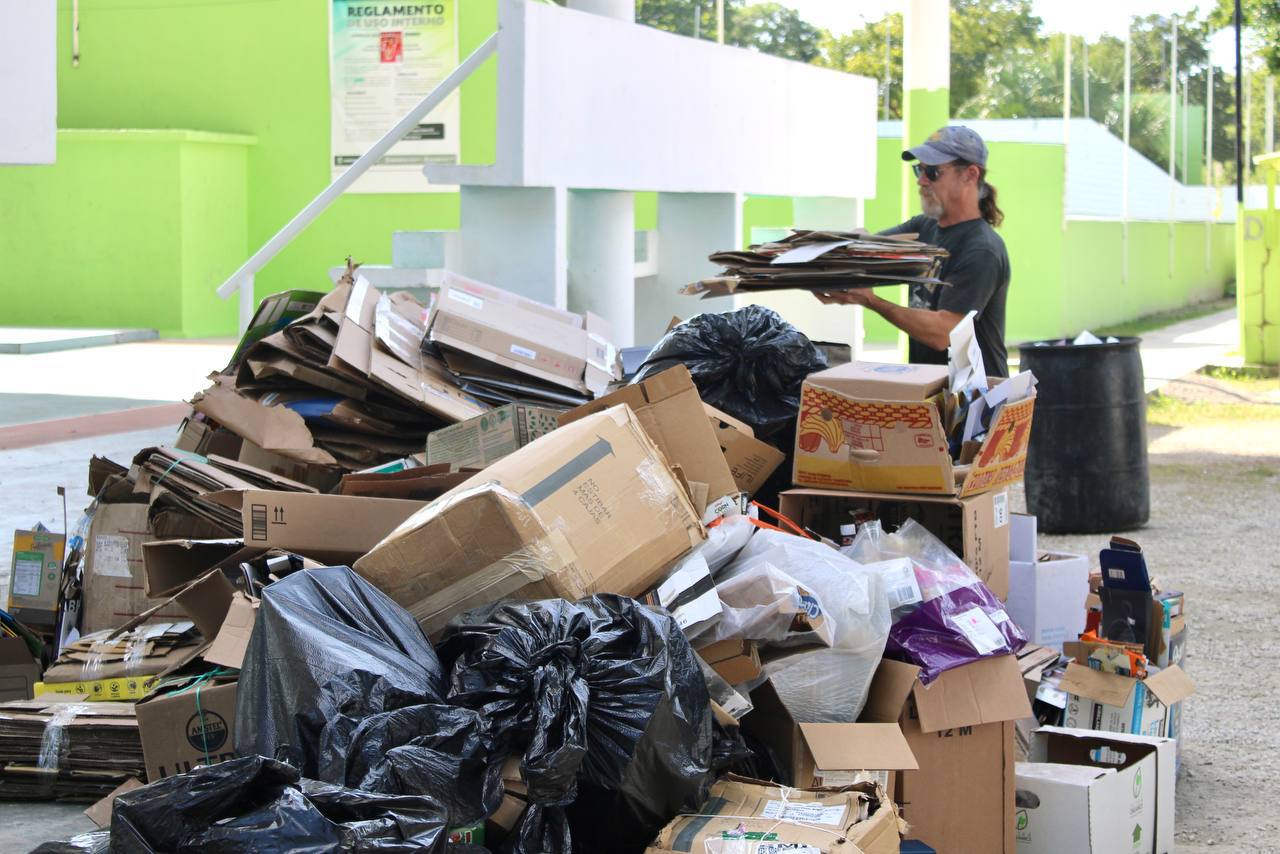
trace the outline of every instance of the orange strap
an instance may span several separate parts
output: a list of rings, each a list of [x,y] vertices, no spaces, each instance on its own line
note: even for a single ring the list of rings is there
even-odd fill
[[[781,526],[771,524],[760,519],[747,516],[745,517],[748,522],[758,528],[802,537],[808,539],[818,539],[792,520],[779,512],[757,502],[753,501],[751,505],[780,522]],[[725,517],[721,517],[708,524],[708,528],[713,528],[721,524]]]

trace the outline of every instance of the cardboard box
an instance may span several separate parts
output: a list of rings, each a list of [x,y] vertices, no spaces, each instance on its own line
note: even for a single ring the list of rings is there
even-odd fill
[[[16,530],[14,536],[9,588],[8,611],[22,623],[35,628],[52,629],[56,622],[65,539],[63,534],[39,530]]]
[[[186,586],[215,568],[223,570],[228,574],[236,573],[240,563],[260,555],[265,550],[257,547],[246,547],[243,539],[198,540],[177,539],[146,542],[143,546],[146,594],[151,597],[172,597]],[[178,607],[182,608],[182,602],[176,602]]]
[[[341,470],[333,466],[300,461],[265,449],[248,439],[242,439],[237,454],[233,458],[244,464],[308,485],[322,492],[329,492],[341,477]]]
[[[575,390],[602,393],[609,382],[618,378],[615,347],[609,343],[610,333],[604,320],[588,313],[584,318],[544,306],[447,271],[439,295],[432,308],[427,334],[431,342],[478,357],[512,371]]]
[[[1076,661],[1071,661],[1058,687],[1068,695],[1065,722],[1068,727],[1160,737],[1178,737],[1178,704],[1195,692],[1194,684],[1180,667],[1172,665],[1144,679],[1138,679],[1093,669]]]
[[[861,721],[898,722],[919,768],[898,772],[894,796],[909,827],[906,836],[952,854],[990,854],[998,852],[1014,853],[1014,722],[1032,714],[1016,657],[1011,655],[981,660],[943,673],[927,687],[918,682],[919,667],[885,659],[877,671]]]
[[[791,788],[731,775],[712,784],[708,799],[696,815],[679,815],[664,827],[647,854],[703,854],[707,852],[794,852],[806,854],[898,854],[900,834],[896,811],[883,789],[870,784],[813,790]]]
[[[218,763],[235,757],[234,734],[237,683],[207,684],[194,687],[187,681],[180,681],[136,704],[135,709],[146,768],[148,782],[154,782],[165,777],[189,771],[197,765]]]
[[[93,517],[86,539],[82,581],[83,600],[80,630],[82,634],[120,627],[156,604],[148,599],[143,561],[143,544],[152,539],[148,526],[148,505],[144,503],[100,503]],[[182,609],[172,606],[154,613],[152,622],[164,622],[183,618]]]
[[[1010,526],[1010,567],[1008,612],[1032,643],[1053,648],[1061,652],[1064,642],[1076,641],[1085,628],[1086,608],[1085,601],[1089,593],[1089,560],[1082,555],[1039,550],[1036,545],[1036,517],[1013,513]]]
[[[0,702],[12,700],[25,700],[34,698],[34,685],[41,680],[41,667],[32,655],[25,641],[21,638],[5,636],[0,638]]]
[[[850,512],[869,511],[892,531],[910,518],[914,518],[961,558],[999,599],[1004,600],[1008,594],[1009,564],[1009,520],[1007,491],[991,491],[965,497],[907,496],[810,489],[793,489],[780,494],[779,512],[798,523],[838,543],[840,524],[851,520]]]
[[[750,496],[762,488],[772,474],[786,460],[786,455],[778,449],[754,437],[754,433],[749,426],[704,403],[704,408],[710,420],[713,431],[739,490]]]
[[[1045,727],[1032,734],[1029,761],[1016,764],[1019,805],[1016,827],[1018,854],[1164,854],[1174,850],[1175,786],[1175,749],[1171,739],[1099,733],[1087,730]]]
[[[508,455],[557,427],[558,410],[517,404],[509,404],[494,409],[477,417],[428,433],[426,447],[428,465],[447,463],[458,465],[483,467]]]
[[[705,538],[705,531],[695,510],[656,447],[628,408],[620,405],[558,429],[491,466],[410,517],[354,564],[356,571],[412,613],[429,634],[437,632],[454,613],[509,596],[532,598],[554,596],[575,599],[602,591],[638,596],[654,585],[674,561]]]
[[[770,682],[767,681],[750,694],[754,709],[742,720],[742,728],[769,747],[795,786],[802,788],[847,785],[870,779],[878,782],[892,797],[898,771],[915,769],[919,767],[911,748],[905,739],[895,712],[890,720],[866,720],[850,723],[802,722],[794,719]]]
[[[236,591],[226,612],[222,624],[212,642],[202,655],[203,659],[208,663],[230,668],[241,669],[246,651],[253,631],[259,606],[259,600],[247,596],[240,591]]]
[[[696,649],[699,656],[731,685],[738,685],[757,678],[761,673],[761,663],[756,643],[750,640],[736,639],[726,639]]]
[[[885,365],[857,361],[811,375],[803,383],[792,481],[798,486],[883,492],[969,496],[1022,480],[1035,395],[1002,407],[959,485],[937,403],[932,397],[947,387],[947,367],[931,365]]]
[[[617,405],[625,404],[633,411],[646,432],[672,465],[679,465],[687,481],[707,484],[710,505],[720,511],[710,510],[708,515],[722,515],[740,490],[723,454],[687,367],[678,365],[640,382],[626,386],[606,396],[559,415],[559,422],[562,426]]]
[[[363,555],[400,524],[424,506],[424,502],[405,500],[261,490],[223,490],[209,495],[209,499],[241,512],[245,544],[265,548],[278,548],[322,560],[344,563]]]

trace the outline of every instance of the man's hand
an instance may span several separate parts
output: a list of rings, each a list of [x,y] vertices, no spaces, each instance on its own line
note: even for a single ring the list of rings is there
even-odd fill
[[[870,305],[871,292],[864,290],[847,290],[831,292],[814,292],[814,296],[821,302],[828,305],[859,305],[866,306]]]

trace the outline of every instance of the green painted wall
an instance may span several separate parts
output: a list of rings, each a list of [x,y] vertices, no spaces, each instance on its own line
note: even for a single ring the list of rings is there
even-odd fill
[[[5,258],[7,280],[14,285],[4,289],[3,322],[9,325],[157,328],[165,336],[205,336],[224,334],[236,324],[236,303],[218,300],[209,281],[223,265],[240,263],[245,257],[247,211],[246,172],[254,138],[178,131],[60,131],[57,140],[57,166],[0,168],[0,256]]]
[[[182,128],[255,134],[260,142],[249,151],[247,182],[248,213],[246,249],[240,261],[270,237],[329,182],[328,5],[318,0],[277,0],[246,3],[169,0],[163,4],[130,0],[98,0],[81,8],[81,63],[74,69],[70,61],[70,0],[58,0],[58,113],[60,128]],[[346,194],[256,277],[258,297],[290,287],[326,287],[328,270],[350,254],[367,263],[389,263],[391,232],[404,229],[457,229],[459,216],[457,194]],[[492,162],[494,148],[496,61],[491,59],[464,87],[461,146],[464,162]],[[466,55],[496,27],[496,2],[460,2],[459,31],[460,53]],[[115,295],[119,317],[145,316],[147,287]],[[238,266],[212,265],[206,260],[192,259],[190,275],[210,274],[204,286],[210,291]],[[184,326],[184,334],[234,333],[234,309],[215,330]]]

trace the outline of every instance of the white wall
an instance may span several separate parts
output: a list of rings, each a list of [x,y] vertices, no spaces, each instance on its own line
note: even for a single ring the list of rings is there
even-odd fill
[[[814,196],[868,197],[874,193],[876,84],[873,80],[555,6],[502,0],[500,22],[497,161],[492,167],[427,166],[432,183],[567,187],[571,188]]]
[[[56,153],[56,8],[54,0],[0,0],[0,164],[53,164]]]
[[[1067,158],[1066,212],[1069,217],[1120,219],[1124,213],[1123,170],[1126,157],[1129,165],[1129,202],[1128,217],[1132,220],[1218,221],[1232,222],[1235,215],[1235,191],[1233,185],[1220,188],[1174,183],[1172,217],[1170,213],[1170,182],[1166,164],[1157,164],[1132,148],[1127,151],[1122,140],[1096,120],[1074,117],[1071,121]],[[975,130],[988,142],[1063,144],[1063,118],[1033,119],[952,120],[952,124],[963,124]],[[900,137],[902,125],[900,121],[878,122],[880,137]],[[1265,203],[1265,194],[1260,187],[1248,187],[1248,199]],[[993,183],[1000,184],[998,162],[991,162]]]

